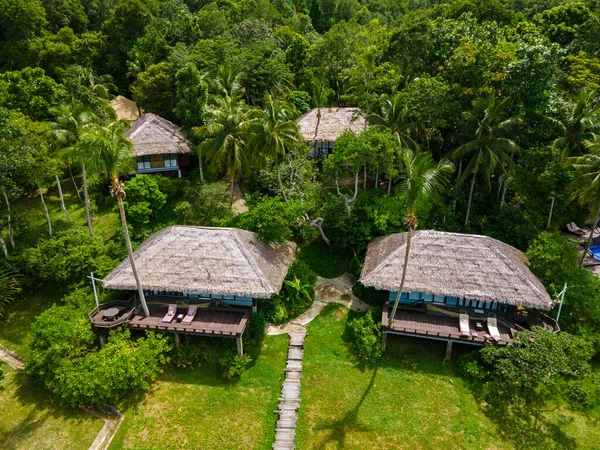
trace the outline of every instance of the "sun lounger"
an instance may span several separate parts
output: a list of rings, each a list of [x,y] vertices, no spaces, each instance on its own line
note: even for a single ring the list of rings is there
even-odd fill
[[[567,224],[567,230],[574,234],[582,235],[586,234],[586,232],[580,228],[573,222]]]
[[[461,337],[471,337],[469,322],[469,316],[466,314],[460,314],[459,319]]]
[[[493,317],[489,317],[487,320],[487,326],[490,334],[493,340],[497,342],[501,341],[502,339],[497,326],[497,319]]]
[[[165,323],[171,323],[176,315],[177,308],[177,304],[169,304],[167,314],[163,317],[162,322]]]
[[[188,311],[186,315],[183,319],[181,323],[186,324],[191,324],[196,314],[197,310],[197,305],[190,305],[188,309]]]

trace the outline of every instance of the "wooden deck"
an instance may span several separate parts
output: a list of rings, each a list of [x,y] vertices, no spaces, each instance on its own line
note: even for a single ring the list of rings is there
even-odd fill
[[[150,307],[150,317],[139,314],[134,310],[128,310],[123,306],[123,313],[114,321],[107,322],[102,317],[102,313],[106,308],[116,306],[111,304],[103,304],[93,310],[89,315],[94,327],[102,329],[109,329],[125,323],[132,329],[153,330],[186,334],[238,338],[242,336],[250,316],[251,309],[245,308],[199,308],[193,321],[189,324],[178,323],[175,318],[171,323],[163,323],[162,320],[168,309],[163,307]],[[184,313],[188,308],[180,308],[177,313]]]
[[[460,331],[459,318],[455,317],[398,309],[391,327],[388,326],[388,317],[390,305],[386,304],[383,309],[382,320],[382,328],[384,332],[395,334],[410,335],[419,337],[478,345],[482,345],[486,342],[494,342],[486,339],[485,335],[489,334],[486,328],[485,320],[478,318],[470,318],[471,337],[462,337]],[[502,339],[497,345],[507,345],[513,341],[512,329],[507,326],[500,317],[498,320],[498,329]],[[475,326],[476,322],[483,322],[484,331],[476,331]]]

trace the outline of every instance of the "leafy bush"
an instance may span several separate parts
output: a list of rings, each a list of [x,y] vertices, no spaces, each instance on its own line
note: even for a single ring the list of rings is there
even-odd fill
[[[190,344],[185,344],[174,348],[173,361],[177,367],[188,369],[192,369],[200,366],[206,362],[208,358],[204,353],[203,355],[201,348],[196,345]]]
[[[245,354],[241,355],[235,355],[234,354],[227,356],[223,357],[219,360],[222,370],[222,377],[228,380],[233,380],[239,378],[246,368],[252,361],[252,359],[249,355]]]
[[[353,337],[353,347],[359,359],[367,363],[372,364],[376,363],[382,354],[381,339],[381,331],[378,318],[381,314],[380,310],[370,310],[364,315],[355,318],[347,323],[352,333]]]
[[[258,339],[262,338],[265,334],[266,318],[262,312],[253,312],[250,317],[248,325],[248,330],[250,337],[254,339]]]
[[[21,267],[23,274],[28,277],[32,285],[38,285],[42,283],[53,283],[64,292],[74,285],[86,282],[86,278],[92,270],[96,276],[102,277],[112,270],[119,262],[122,256],[117,254],[121,251],[113,245],[106,245],[100,237],[91,237],[85,228],[72,228],[41,242],[35,247],[25,249],[16,259],[17,264]]]
[[[165,179],[164,177],[141,174],[124,183],[127,195],[124,200],[124,205],[127,216],[128,222],[132,229],[134,237],[138,237],[150,231],[152,231],[149,226],[152,218],[156,218],[157,213],[163,208],[167,200],[167,194],[163,193],[159,186],[159,179]],[[166,182],[160,182],[164,185],[167,186]]]
[[[506,406],[512,404],[522,404],[542,406],[558,392],[565,391],[575,395],[569,387],[573,380],[584,378],[590,371],[590,360],[593,354],[592,345],[581,338],[564,332],[556,334],[544,329],[534,327],[534,331],[519,332],[515,333],[514,346],[499,347],[487,344],[480,352],[459,357],[459,368],[464,376],[480,382],[484,398],[491,404],[498,406]]]
[[[184,201],[177,204],[176,210],[179,220],[188,225],[215,226],[221,225],[221,221],[230,219],[232,215],[227,186],[227,184],[222,182],[208,183],[202,183],[198,182],[184,188]]]
[[[310,111],[312,99],[309,93],[305,91],[294,90],[290,94],[290,99],[300,114],[304,114],[306,112]]]

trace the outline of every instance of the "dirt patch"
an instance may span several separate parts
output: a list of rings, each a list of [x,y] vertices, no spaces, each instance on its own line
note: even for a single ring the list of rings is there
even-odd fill
[[[344,308],[339,308],[334,314],[338,321],[342,320],[346,318],[347,318],[349,310]]]

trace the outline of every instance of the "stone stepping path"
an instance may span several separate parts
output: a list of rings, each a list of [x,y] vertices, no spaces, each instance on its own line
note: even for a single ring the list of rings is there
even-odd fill
[[[288,353],[288,362],[285,370],[286,376],[282,389],[278,411],[279,417],[277,422],[275,440],[273,447],[274,450],[291,450],[295,449],[295,431],[298,418],[297,412],[300,406],[300,390],[301,386],[300,381],[302,374],[302,364],[304,341],[306,334],[306,329],[302,327],[290,333],[290,341]]]

